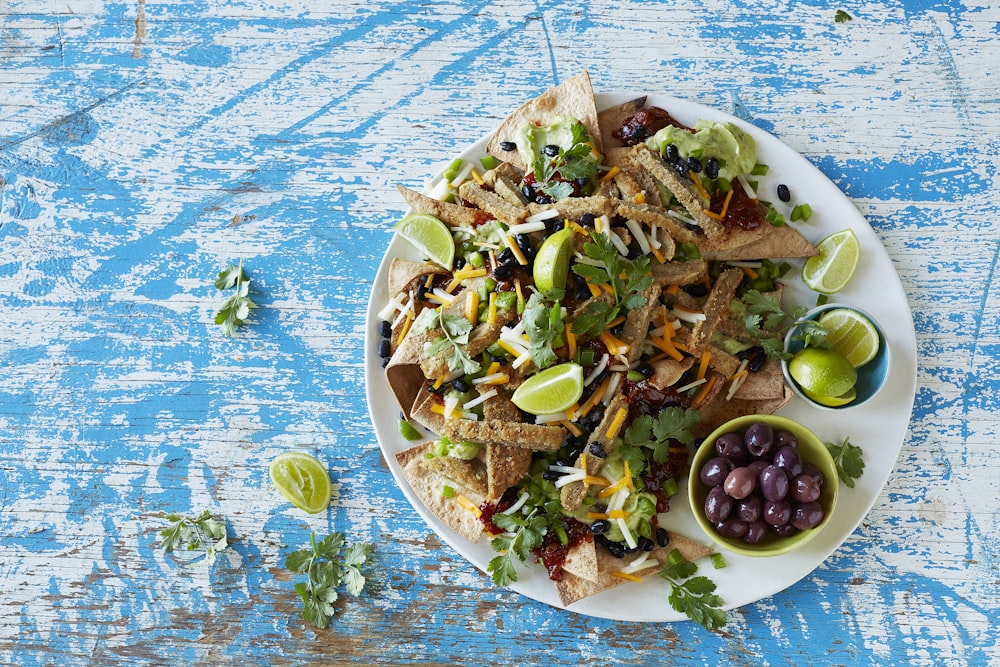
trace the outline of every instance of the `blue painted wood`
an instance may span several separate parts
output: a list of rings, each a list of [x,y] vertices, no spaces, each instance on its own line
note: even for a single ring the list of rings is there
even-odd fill
[[[13,664],[305,663],[374,664],[426,663],[983,665],[998,664],[1000,412],[998,242],[1000,126],[995,83],[1000,10],[975,0],[844,5],[855,19],[838,24],[826,2],[622,2],[364,3],[105,2],[42,3],[12,0],[0,7],[0,660]],[[916,404],[907,440],[887,487],[864,523],[824,565],[784,593],[732,612],[725,631],[711,634],[692,624],[633,625],[582,617],[500,590],[431,534],[394,485],[372,434],[363,392],[364,309],[373,276],[402,206],[394,185],[420,186],[445,159],[485,133],[518,103],[586,67],[601,90],[657,90],[728,110],[774,133],[814,162],[854,200],[882,239],[901,275],[915,318],[920,359]],[[331,629],[316,631],[302,624],[284,556],[331,529],[377,545],[369,595],[340,604]],[[314,452],[328,465],[338,488],[330,512],[310,517],[294,509],[268,485],[267,462],[290,447]],[[188,569],[158,548],[166,511],[225,515],[234,546],[212,568]],[[224,338],[211,321],[222,298],[211,283],[217,270],[243,257],[262,305],[235,338]]]

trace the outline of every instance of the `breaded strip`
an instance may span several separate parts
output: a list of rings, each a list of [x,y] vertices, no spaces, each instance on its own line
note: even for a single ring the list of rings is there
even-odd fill
[[[554,451],[560,448],[566,433],[562,426],[542,425],[493,419],[478,421],[462,419],[447,419],[444,425],[444,433],[449,439],[457,441],[468,441],[486,444],[491,443],[519,447],[536,451]]]
[[[467,181],[459,187],[459,196],[464,200],[487,212],[497,219],[502,221],[509,226],[522,223],[528,214],[527,208],[513,204],[497,193],[486,190],[474,181]]]

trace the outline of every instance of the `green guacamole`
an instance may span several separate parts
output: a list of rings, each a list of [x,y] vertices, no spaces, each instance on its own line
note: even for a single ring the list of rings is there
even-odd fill
[[[731,123],[719,123],[708,120],[699,120],[696,124],[693,132],[670,125],[663,128],[647,140],[647,145],[652,149],[663,153],[668,145],[674,144],[683,158],[695,157],[703,162],[712,157],[719,161],[719,178],[729,181],[737,176],[749,174],[756,164],[756,147],[754,139]]]

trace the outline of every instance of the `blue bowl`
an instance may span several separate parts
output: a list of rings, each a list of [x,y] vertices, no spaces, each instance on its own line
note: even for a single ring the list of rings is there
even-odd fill
[[[843,410],[860,406],[874,397],[886,383],[890,369],[890,350],[882,327],[868,312],[856,307],[839,303],[828,303],[810,310],[803,319],[815,320],[828,311],[841,308],[855,311],[870,321],[879,335],[879,350],[875,358],[857,369],[858,378],[855,387],[857,397],[849,403],[841,406],[828,406],[817,403],[804,393],[789,373],[787,359],[781,363],[785,381],[794,393],[815,407],[826,410]],[[793,355],[804,347],[803,341],[797,338],[800,326],[795,326],[788,331],[785,338],[784,347],[786,352]]]

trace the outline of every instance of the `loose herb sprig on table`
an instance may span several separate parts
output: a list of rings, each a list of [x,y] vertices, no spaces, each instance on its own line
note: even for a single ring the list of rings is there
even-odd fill
[[[844,23],[852,20],[853,18],[849,13],[842,9],[838,9],[835,15],[835,23]]]
[[[609,323],[620,315],[622,310],[630,310],[645,305],[646,301],[645,293],[653,283],[649,256],[642,255],[631,261],[621,256],[606,234],[600,231],[591,235],[592,240],[584,243],[583,250],[586,256],[601,263],[601,267],[580,263],[573,264],[573,271],[594,285],[607,284],[612,287],[614,294],[613,304],[599,299],[588,301],[586,308],[573,320],[572,333],[596,336],[603,332]]]
[[[225,522],[213,518],[208,510],[204,510],[197,516],[188,516],[176,513],[169,513],[166,518],[173,524],[159,533],[164,537],[161,545],[164,553],[169,553],[186,544],[186,551],[204,551],[204,557],[191,565],[202,563],[209,565],[213,564],[217,555],[228,547]]]
[[[303,602],[302,618],[318,629],[327,628],[335,613],[334,602],[339,598],[338,589],[342,583],[349,594],[359,596],[367,582],[359,567],[367,561],[373,549],[372,545],[364,543],[354,544],[347,548],[341,561],[341,553],[344,549],[344,534],[338,531],[330,534],[317,544],[315,533],[310,533],[311,548],[293,552],[286,557],[285,566],[289,571],[306,573],[308,581],[295,583],[295,590]]]
[[[845,438],[841,446],[833,443],[825,443],[835,462],[840,480],[849,488],[854,488],[856,479],[860,478],[863,473],[865,465],[863,458],[863,450],[859,447],[851,444],[849,438]]]
[[[800,335],[806,346],[823,346],[827,333],[827,329],[814,320],[803,319],[808,308],[792,305],[787,312],[783,309],[778,295],[765,293],[752,289],[747,291],[741,299],[748,311],[744,324],[746,331],[757,339],[768,357],[777,359],[790,357],[784,351],[783,336],[790,327],[799,326]]]
[[[716,584],[705,575],[693,576],[698,569],[696,564],[685,559],[676,548],[668,554],[667,560],[658,575],[670,584],[671,590],[668,600],[674,610],[684,614],[707,629],[722,628],[726,623],[726,613],[721,608],[724,603],[721,597],[715,594]]]
[[[217,289],[224,290],[235,288],[235,293],[225,300],[216,315],[214,322],[221,327],[223,333],[228,336],[234,335],[237,327],[245,323],[248,318],[251,310],[257,308],[250,296],[250,280],[243,268],[243,260],[241,259],[238,266],[230,265],[218,274],[214,284]]]

